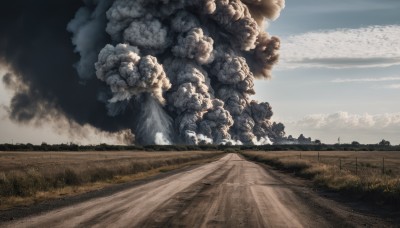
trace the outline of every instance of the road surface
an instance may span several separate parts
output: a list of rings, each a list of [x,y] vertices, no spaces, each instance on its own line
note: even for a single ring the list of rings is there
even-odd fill
[[[219,160],[205,165],[156,180],[104,197],[94,199],[26,218],[0,225],[6,227],[342,227],[365,226],[385,226],[380,219],[356,213],[344,206],[319,196],[293,178],[279,172],[267,169],[256,164],[245,160],[236,154],[228,154]]]

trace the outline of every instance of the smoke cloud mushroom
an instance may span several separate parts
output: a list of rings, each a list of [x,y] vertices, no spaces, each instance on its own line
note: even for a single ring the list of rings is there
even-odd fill
[[[100,130],[112,133],[130,129],[135,135],[136,144],[199,144],[208,143],[237,145],[244,144],[263,144],[278,143],[285,135],[283,124],[271,122],[272,109],[268,102],[258,103],[250,98],[254,93],[254,78],[270,78],[273,65],[278,61],[280,43],[279,38],[271,36],[264,30],[263,22],[277,18],[285,5],[284,0],[112,0],[59,1],[39,0],[43,5],[30,3],[37,12],[23,8],[18,16],[13,16],[12,12],[3,12],[12,19],[9,25],[0,25],[0,59],[14,70],[19,80],[28,87],[24,92],[16,94],[11,105],[11,117],[20,122],[40,118],[36,107],[47,107],[80,125],[88,124]],[[26,45],[23,38],[13,39],[16,35],[28,38],[38,46]],[[44,28],[29,30],[29,26],[42,23]],[[16,9],[24,3],[19,0],[12,6]],[[51,15],[58,19],[52,23],[47,20]],[[44,37],[45,28],[53,32]],[[65,9],[60,9],[59,4],[64,4]],[[26,19],[20,23],[19,16]],[[44,13],[35,19],[38,12]],[[59,9],[51,12],[52,7]],[[53,58],[62,55],[61,59]]]
[[[252,16],[257,22],[261,26],[265,18],[267,18],[273,20],[280,16],[280,12],[285,6],[285,0],[242,0],[243,3],[246,4],[249,9]]]
[[[123,35],[123,40],[131,44],[148,50],[151,49],[156,50],[161,49],[167,45],[167,28],[163,27],[160,21],[148,15],[140,20],[135,20],[131,22],[128,28],[124,30]]]
[[[95,64],[97,78],[109,84],[113,96],[108,102],[114,103],[119,101],[130,100],[132,96],[147,92],[155,97],[160,103],[164,103],[164,99],[162,95],[163,90],[167,90],[171,86],[162,66],[158,63],[156,58],[152,56],[148,56],[140,57],[139,50],[135,47],[124,44],[118,44],[116,47],[109,45],[102,49],[99,55],[98,60]]]
[[[213,60],[213,41],[210,37],[204,36],[203,30],[200,28],[194,28],[184,37],[178,37],[178,44],[172,48],[172,51],[175,56],[183,58],[193,59],[200,64],[207,64]]]

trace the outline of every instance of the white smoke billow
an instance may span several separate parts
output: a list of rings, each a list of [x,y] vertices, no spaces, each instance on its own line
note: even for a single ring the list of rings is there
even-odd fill
[[[164,133],[159,132],[158,131],[155,135],[154,143],[158,145],[169,145],[171,144],[169,140],[162,134]]]
[[[285,136],[283,124],[271,122],[272,110],[267,102],[259,103],[250,98],[254,93],[254,78],[270,78],[272,66],[277,62],[280,43],[279,38],[271,36],[264,31],[263,21],[276,19],[285,5],[284,0],[117,0],[93,0],[86,2],[90,5],[79,10],[67,29],[73,33],[73,42],[81,56],[77,69],[82,80],[95,75],[108,86],[107,108],[111,114],[116,115],[133,102],[140,103],[138,120],[132,120],[137,126],[133,131],[141,144],[171,144],[175,143],[192,144],[269,144],[278,142]],[[103,42],[101,51],[95,48],[99,42]],[[105,33],[108,39],[100,39]],[[97,50],[97,59],[92,57]]]

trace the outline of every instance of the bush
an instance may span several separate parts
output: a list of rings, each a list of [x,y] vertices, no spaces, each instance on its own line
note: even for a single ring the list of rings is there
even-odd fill
[[[79,176],[72,170],[67,168],[62,172],[55,175],[55,178],[53,183],[53,187],[62,187],[74,185],[78,185],[82,182]]]
[[[116,174],[112,171],[108,169],[104,168],[97,168],[95,169],[90,171],[90,182],[95,182],[104,180],[108,180],[114,177],[115,175]]]

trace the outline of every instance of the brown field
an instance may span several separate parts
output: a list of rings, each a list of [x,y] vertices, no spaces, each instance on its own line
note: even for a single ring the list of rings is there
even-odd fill
[[[314,151],[278,151],[274,152],[266,152],[266,157],[271,158],[292,160],[295,159],[304,160],[311,163],[319,163],[334,166],[339,169],[350,171],[351,173],[359,175],[382,174],[393,176],[400,176],[400,152],[382,152],[378,151],[374,152],[370,152],[332,151],[320,151],[322,152]]]
[[[249,159],[261,162],[283,170],[295,173],[297,175],[313,180],[314,185],[341,192],[351,193],[360,197],[364,197],[376,202],[397,204],[400,203],[400,152],[354,152],[340,151],[318,152],[314,151],[310,152],[298,151],[266,152],[259,152],[248,151],[241,153]]]
[[[13,186],[12,190],[37,190],[36,192],[23,191],[26,195],[12,195],[0,197],[0,208],[4,209],[19,205],[27,205],[9,210],[0,210],[0,227],[195,227],[199,226],[204,227],[392,227],[399,222],[398,209],[365,204],[347,204],[349,196],[358,202],[381,199],[386,201],[375,201],[382,205],[389,201],[398,207],[400,203],[400,182],[394,173],[388,174],[376,174],[369,177],[356,175],[352,171],[339,168],[329,161],[329,154],[338,155],[332,152],[320,157],[320,162],[309,152],[297,156],[297,152],[249,152],[240,152],[247,158],[271,165],[260,165],[246,160],[237,153],[208,152],[157,152],[153,153],[133,152],[45,153],[3,153],[2,162],[8,166],[0,180],[5,194],[10,190],[7,186]],[[201,164],[137,181],[131,181],[191,164]],[[311,183],[331,189],[346,191],[351,194],[334,194],[321,188],[316,188]],[[272,168],[273,166],[313,180],[312,182]],[[340,196],[339,201],[332,200],[331,195]],[[124,181],[129,183],[103,188]],[[38,186],[48,186],[47,190],[38,190]],[[351,154],[341,156],[351,159]],[[31,205],[44,200],[48,202]],[[57,197],[62,199],[58,200],[49,200]],[[77,195],[83,192],[88,194]]]
[[[219,157],[223,152],[133,152],[109,151],[107,152],[0,152],[0,209],[5,209],[15,205],[24,204],[28,204],[48,198],[56,198],[62,195],[70,195],[77,194],[101,188],[113,183],[119,183],[147,177],[162,172],[205,161]]]
[[[96,152],[0,152],[0,172],[5,172],[16,170],[26,170],[31,168],[43,171],[51,172],[68,168],[81,171],[91,168],[103,167],[104,168],[125,166],[133,162],[136,163],[165,163],[172,159],[183,159],[207,156],[214,153],[208,152],[140,152],[118,151]]]

